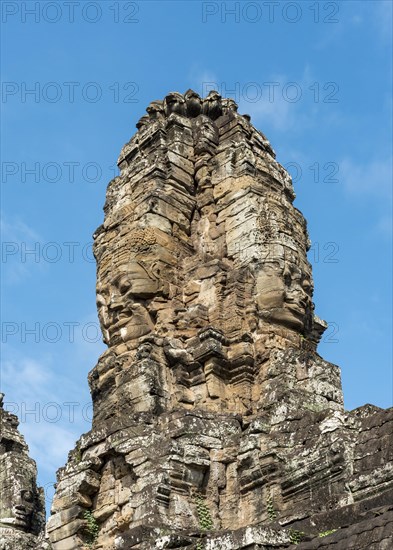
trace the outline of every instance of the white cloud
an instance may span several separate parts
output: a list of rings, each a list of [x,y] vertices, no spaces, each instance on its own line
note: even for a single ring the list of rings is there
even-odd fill
[[[295,116],[294,112],[296,108],[294,104],[284,100],[281,94],[277,93],[273,101],[263,98],[257,102],[253,103],[247,101],[243,99],[239,102],[239,112],[251,115],[253,123],[259,123],[268,124],[272,127],[278,130],[283,130],[286,128],[292,127],[295,122]]]
[[[53,390],[48,389],[53,382],[53,376],[48,366],[32,358],[26,357],[20,357],[13,359],[7,359],[2,362],[1,371],[2,381],[18,395],[18,400],[23,401],[29,400],[33,395],[35,399],[41,399],[47,397],[49,393],[53,396]],[[8,349],[4,348],[6,354]]]
[[[48,423],[50,422],[41,422],[31,426],[26,435],[26,440],[29,446],[30,455],[36,460],[41,474],[45,472],[55,479],[55,473],[57,469],[63,466],[69,452],[74,446],[77,439],[82,435],[77,426],[74,429],[63,426],[58,422]]]
[[[37,463],[40,483],[44,487],[48,506],[53,495],[52,484],[56,478],[56,471],[66,463],[68,453],[74,446],[77,439],[91,428],[92,405],[87,382],[87,373],[96,363],[105,346],[100,340],[96,342],[96,336],[99,329],[97,314],[93,310],[90,314],[81,318],[73,333],[72,343],[69,342],[68,331],[64,331],[62,340],[52,348],[45,347],[45,342],[39,342],[38,347],[32,346],[29,350],[28,354],[17,346],[6,343],[3,348],[0,371],[1,389],[5,394],[5,408],[18,416],[20,431],[24,436],[29,447],[30,455]]]
[[[312,73],[309,65],[305,65],[302,73],[296,78],[283,74],[275,74],[269,75],[255,85],[243,83],[241,98],[239,102],[239,111],[250,115],[254,124],[268,125],[277,131],[286,131],[296,128],[305,131],[312,127],[320,110],[320,92],[317,88],[319,84],[318,80]],[[252,96],[248,90],[251,90]]]
[[[56,354],[51,356],[42,354],[39,358],[26,356],[6,345],[3,352],[4,359],[1,366],[1,386],[5,396],[4,400],[5,408],[17,415],[20,423],[19,428],[30,448],[30,455],[36,460],[41,477],[54,479],[56,470],[64,464],[68,454],[81,434],[90,429],[91,411],[91,402],[86,383],[82,384],[74,374],[70,375],[70,368],[66,367],[73,360],[59,347]],[[81,371],[81,377],[86,380],[86,370]],[[81,365],[75,358],[73,367]],[[61,361],[61,370],[55,368]]]
[[[325,97],[334,99],[338,96],[339,90],[334,88],[334,83],[327,89],[322,87],[326,84],[320,82],[307,63],[298,77],[281,74],[264,75],[263,79],[258,79],[237,81],[233,78],[229,79],[222,79],[212,71],[193,67],[190,72],[189,79],[191,87],[201,95],[206,96],[211,89],[215,89],[224,97],[232,97],[238,104],[240,113],[249,114],[254,124],[262,124],[278,131],[284,131],[296,129],[303,132],[316,125],[321,123],[321,106]],[[341,115],[323,112],[324,123],[335,124],[342,123]]]
[[[2,214],[1,225],[1,230],[2,238],[14,240],[20,239],[39,240],[40,238],[39,234],[32,228],[19,219],[15,219],[13,222],[9,222]]]
[[[384,158],[376,159],[371,159],[362,163],[356,162],[350,158],[344,158],[339,163],[339,178],[347,192],[352,195],[361,196],[366,195],[377,199],[386,200],[391,200],[392,194],[392,156]]]
[[[189,77],[190,87],[204,98],[210,90],[215,89],[220,90],[221,84],[222,82],[215,73],[209,70],[203,70],[193,67],[190,72]],[[183,90],[184,93],[186,90]]]
[[[36,230],[17,218],[11,221],[2,215],[1,226],[1,242],[3,284],[14,284],[19,283],[25,280],[38,270],[44,269],[44,264],[40,255],[40,244],[43,240]]]
[[[77,439],[91,428],[92,406],[87,380],[87,372],[94,366],[105,347],[100,338],[96,341],[100,331],[96,310],[92,310],[88,315],[83,315],[75,325],[71,338],[68,328],[64,328],[61,340],[52,347],[42,338],[37,345],[29,346],[29,352],[20,347],[23,342],[4,343],[0,375],[1,389],[5,394],[5,408],[18,416],[20,431],[24,436],[29,447],[29,454],[37,462],[39,483],[44,487],[48,510],[53,496],[53,484],[56,478],[56,471],[66,463],[68,453],[74,446]],[[34,239],[36,234],[30,233]]]

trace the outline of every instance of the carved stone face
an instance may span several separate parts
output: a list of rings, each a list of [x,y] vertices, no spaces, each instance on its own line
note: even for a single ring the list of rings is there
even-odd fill
[[[29,462],[21,460],[19,453],[10,452],[5,454],[0,457],[0,484],[2,491],[0,502],[0,527],[11,527],[23,531],[29,531],[32,523],[34,510],[36,506],[35,472]]]
[[[154,326],[151,318],[143,303],[145,299],[154,297],[160,289],[160,281],[153,273],[153,269],[149,269],[136,260],[131,260],[127,265],[125,270],[120,272],[111,283],[98,285],[97,302],[98,313],[106,343],[124,342],[138,338],[152,331]]]
[[[257,277],[256,284],[256,296],[258,307],[263,316],[267,318],[270,322],[279,324],[296,330],[303,331],[308,324],[308,319],[311,309],[311,284],[308,276],[301,273],[299,269],[287,270],[283,273],[273,264],[264,266]]]

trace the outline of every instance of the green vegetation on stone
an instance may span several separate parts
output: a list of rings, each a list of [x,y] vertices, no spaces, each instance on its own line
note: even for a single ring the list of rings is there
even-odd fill
[[[289,534],[290,538],[290,542],[293,544],[298,544],[301,542],[305,535],[305,533],[301,531],[290,529]]]
[[[96,519],[93,514],[91,510],[86,510],[84,514],[84,519],[86,520],[87,524],[87,529],[88,539],[87,543],[89,547],[89,548],[93,548],[94,545],[98,537],[99,531],[99,526]]]
[[[197,513],[200,527],[202,530],[207,531],[213,529],[213,522],[211,517],[210,512],[205,500],[202,495],[197,495],[195,500]]]
[[[270,521],[275,521],[277,514],[276,510],[274,509],[273,500],[272,496],[270,494],[267,498],[267,511]]]
[[[319,533],[319,535],[317,536],[321,537],[325,537],[337,531],[337,529],[331,529],[333,530],[329,530]]]

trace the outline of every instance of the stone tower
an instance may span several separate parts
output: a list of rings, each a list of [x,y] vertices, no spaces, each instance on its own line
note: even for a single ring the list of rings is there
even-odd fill
[[[36,463],[28,456],[28,448],[23,437],[18,430],[19,421],[16,416],[3,409],[3,400],[4,394],[0,394],[0,550],[43,550],[49,546],[44,541],[45,519],[44,490],[37,487],[36,480],[37,474]]]
[[[298,548],[316,548],[343,543],[342,548],[390,548],[388,524],[391,520],[392,472],[391,413],[368,405],[349,413],[344,411],[339,368],[323,360],[315,349],[327,324],[314,314],[312,271],[306,255],[309,245],[305,219],[293,204],[294,196],[290,176],[278,162],[268,139],[251,125],[249,116],[238,114],[235,102],[212,91],[204,100],[190,89],[185,94],[171,93],[162,101],[153,101],[138,123],[136,135],[122,149],[118,163],[121,174],[108,184],[104,222],[94,234],[97,265],[97,306],[104,340],[108,347],[88,377],[95,412],[91,431],[81,437],[60,473],[48,528],[54,550],[70,550],[80,548],[148,550],[153,548],[218,549],[286,548],[305,539]]]

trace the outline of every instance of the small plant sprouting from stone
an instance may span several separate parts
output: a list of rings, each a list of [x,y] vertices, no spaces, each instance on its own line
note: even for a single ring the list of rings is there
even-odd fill
[[[289,534],[291,544],[299,544],[302,540],[305,534],[304,532],[296,530],[290,529]]]
[[[89,548],[93,548],[94,545],[98,537],[99,531],[99,526],[96,519],[93,514],[91,510],[86,510],[84,514],[84,519],[86,520],[87,524],[87,529],[88,539],[87,543]]]
[[[195,499],[196,503],[196,507],[200,528],[205,531],[213,529],[213,522],[211,517],[210,512],[205,500],[202,495],[197,495]]]
[[[336,529],[331,529],[333,530],[329,530],[319,533],[319,535],[317,536],[321,537],[325,537],[331,534],[332,534],[338,530]]]
[[[270,521],[275,521],[277,514],[276,510],[274,508],[272,495],[270,494],[267,498],[267,511]]]

